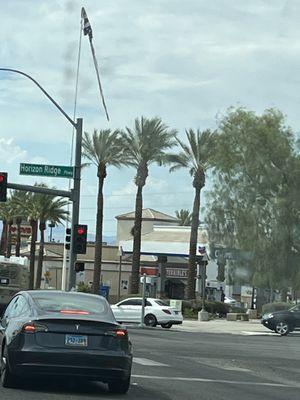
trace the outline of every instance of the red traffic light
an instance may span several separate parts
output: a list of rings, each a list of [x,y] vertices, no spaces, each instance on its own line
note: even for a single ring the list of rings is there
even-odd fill
[[[79,235],[83,235],[85,232],[86,231],[82,228],[78,228],[77,230],[77,234]]]
[[[5,176],[1,174],[0,175],[0,183],[1,183],[5,180]]]

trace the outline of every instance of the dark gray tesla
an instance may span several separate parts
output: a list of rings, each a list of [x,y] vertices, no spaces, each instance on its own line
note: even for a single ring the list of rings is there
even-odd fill
[[[33,291],[19,292],[11,301],[5,311],[0,323],[1,339],[1,382],[4,387],[13,387],[18,381],[18,376],[41,374],[67,376],[92,380],[97,380],[107,383],[111,392],[116,393],[126,393],[129,387],[132,362],[131,344],[129,340],[127,331],[117,323],[107,302],[102,296],[71,292],[39,290]]]

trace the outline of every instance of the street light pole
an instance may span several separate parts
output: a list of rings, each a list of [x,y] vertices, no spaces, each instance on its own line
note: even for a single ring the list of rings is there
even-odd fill
[[[76,254],[74,254],[73,240],[74,230],[74,224],[78,224],[79,218],[80,194],[81,168],[81,156],[82,138],[83,118],[78,118],[75,122],[62,108],[49,94],[36,80],[29,75],[19,70],[8,68],[0,68],[0,71],[11,72],[24,76],[29,79],[39,88],[76,130],[75,164],[74,183],[74,188],[70,191],[66,191],[19,184],[8,183],[6,187],[19,190],[35,192],[47,194],[54,196],[61,196],[70,198],[73,204],[72,215],[71,243],[69,277],[69,290],[75,286],[76,280],[76,274],[74,268],[74,264],[76,260]]]
[[[75,157],[75,170],[74,177],[73,198],[72,221],[71,236],[73,239],[74,231],[74,226],[78,224],[79,220],[80,196],[81,170],[81,156],[82,136],[83,122],[82,118],[78,118],[76,124],[76,134]],[[69,280],[68,289],[70,290],[75,287],[76,283],[76,274],[74,266],[77,256],[74,251],[74,244],[72,239],[71,244],[70,252],[69,273]]]

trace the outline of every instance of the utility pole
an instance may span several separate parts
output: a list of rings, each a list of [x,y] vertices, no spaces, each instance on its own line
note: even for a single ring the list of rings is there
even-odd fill
[[[52,97],[33,77],[19,70],[8,68],[0,68],[0,71],[15,73],[24,76],[32,81],[44,94],[64,116],[75,129],[76,131],[75,163],[74,182],[74,188],[70,191],[52,189],[35,186],[26,185],[10,183],[6,184],[8,188],[24,191],[26,191],[70,198],[73,203],[72,216],[71,243],[69,277],[69,290],[75,286],[76,276],[74,266],[76,259],[76,255],[74,252],[73,240],[74,230],[74,224],[78,224],[79,218],[80,194],[81,168],[81,154],[82,140],[83,118],[78,118],[75,122]]]
[[[73,204],[72,215],[71,242],[70,254],[69,271],[69,278],[68,289],[70,290],[75,287],[76,283],[76,279],[75,264],[77,256],[74,251],[74,242],[73,238],[74,232],[74,226],[79,223],[80,194],[81,172],[81,158],[82,136],[83,122],[82,118],[78,118],[76,122],[76,134],[75,157],[74,185],[72,192],[73,196],[72,197]]]

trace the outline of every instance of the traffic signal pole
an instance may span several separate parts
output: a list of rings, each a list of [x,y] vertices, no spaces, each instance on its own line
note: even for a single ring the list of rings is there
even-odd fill
[[[78,224],[79,218],[80,196],[81,166],[82,128],[83,130],[83,118],[78,118],[75,122],[36,80],[29,75],[19,70],[8,68],[0,68],[0,71],[15,73],[24,76],[32,81],[45,95],[76,130],[75,164],[74,178],[74,185],[72,191],[67,191],[20,184],[7,183],[7,188],[25,191],[48,194],[48,195],[65,197],[70,198],[73,204],[72,213],[72,227],[76,224]],[[76,274],[74,268],[75,267],[76,255],[74,252],[73,237],[71,238],[70,264],[69,271],[69,282],[68,286],[69,290],[76,286]],[[73,236],[73,228],[71,235]]]
[[[70,254],[69,271],[68,278],[69,276],[68,285],[68,289],[70,290],[75,287],[76,283],[76,279],[75,264],[77,257],[74,250],[74,226],[78,224],[79,220],[80,198],[81,169],[82,137],[83,122],[82,118],[78,118],[76,122],[76,134],[75,157],[74,185],[73,190],[73,202],[71,232],[71,243]]]

